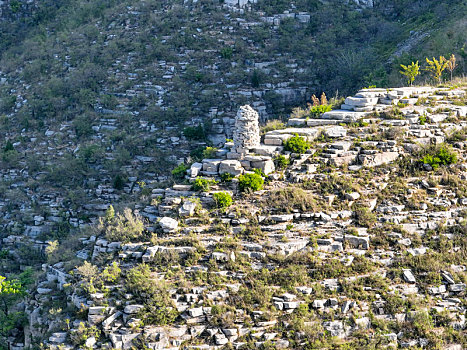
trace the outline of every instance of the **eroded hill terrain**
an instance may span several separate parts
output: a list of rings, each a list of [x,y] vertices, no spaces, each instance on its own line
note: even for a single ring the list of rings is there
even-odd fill
[[[30,323],[25,332],[27,345],[40,339],[51,349],[75,348],[238,349],[424,348],[462,349],[466,347],[465,318],[466,266],[465,205],[467,201],[465,154],[466,128],[466,88],[419,87],[390,89],[365,89],[346,99],[340,108],[313,116],[318,106],[295,110],[287,124],[259,134],[258,115],[250,106],[241,107],[236,115],[234,139],[199,162],[178,174],[178,184],[162,189],[147,184],[133,210],[115,211],[110,207],[97,225],[88,228],[74,243],[49,249],[45,273],[26,306]],[[9,235],[3,243],[13,244],[16,238]]]

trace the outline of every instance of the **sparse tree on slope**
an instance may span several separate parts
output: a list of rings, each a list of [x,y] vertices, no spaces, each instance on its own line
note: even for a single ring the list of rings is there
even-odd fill
[[[441,79],[443,71],[448,67],[448,62],[444,56],[440,56],[438,61],[434,56],[432,60],[427,59],[426,57],[426,61],[428,65],[425,69],[430,72],[433,78],[439,82],[437,83],[441,83]]]
[[[450,58],[447,62],[447,68],[450,73],[450,80],[452,81],[453,76],[453,72],[457,66],[456,59],[455,55],[453,53]]]
[[[415,79],[415,77],[419,75],[419,62],[417,61],[418,62],[413,62],[409,65],[406,65],[408,66],[402,64],[400,65],[402,69],[400,72],[403,75],[407,77],[408,84],[412,87],[413,82]]]

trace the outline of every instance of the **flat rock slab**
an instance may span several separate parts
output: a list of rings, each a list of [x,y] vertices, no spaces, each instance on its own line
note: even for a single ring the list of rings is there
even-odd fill
[[[346,110],[332,110],[334,111],[325,112],[322,116],[323,119],[327,119],[343,121],[348,122],[355,122],[367,115],[369,113],[361,112],[357,112]]]

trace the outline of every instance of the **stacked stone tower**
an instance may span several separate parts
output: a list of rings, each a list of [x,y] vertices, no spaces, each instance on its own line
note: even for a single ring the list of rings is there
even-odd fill
[[[233,135],[233,139],[234,145],[233,152],[237,153],[241,155],[245,155],[249,149],[260,146],[259,114],[249,105],[245,105],[240,107],[237,113],[235,120],[235,126]]]

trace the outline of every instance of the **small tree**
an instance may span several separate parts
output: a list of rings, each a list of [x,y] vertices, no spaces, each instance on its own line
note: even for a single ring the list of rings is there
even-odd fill
[[[453,72],[457,66],[456,62],[456,58],[454,54],[452,54],[450,58],[447,62],[447,68],[450,73],[450,80],[452,81],[453,76]]]
[[[409,65],[406,65],[408,66],[402,64],[400,65],[402,69],[400,72],[403,75],[407,77],[408,84],[412,87],[413,81],[414,81],[416,76],[419,75],[419,62],[417,61],[418,62],[413,62]]]
[[[120,241],[125,243],[142,238],[144,231],[144,225],[142,217],[136,213],[134,214],[129,208],[125,208],[123,214],[116,214],[112,219],[109,208],[106,216],[99,219],[98,229],[105,234],[106,239],[112,241]]]
[[[29,285],[32,281],[31,274],[32,276],[32,271],[28,269],[18,276],[18,280],[13,278],[7,279],[0,275],[0,349],[6,348],[10,349],[10,343],[8,339],[12,331],[20,329],[26,320],[25,313],[20,311],[13,311],[14,306],[20,301],[20,299],[26,295],[26,285]]]
[[[434,79],[438,81],[438,83],[441,83],[441,79],[443,71],[447,68],[448,64],[448,62],[444,56],[440,56],[438,61],[434,56],[432,60],[427,59],[426,57],[426,61],[428,65],[425,69],[425,70],[429,71]]]

